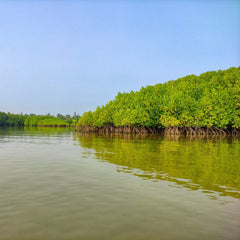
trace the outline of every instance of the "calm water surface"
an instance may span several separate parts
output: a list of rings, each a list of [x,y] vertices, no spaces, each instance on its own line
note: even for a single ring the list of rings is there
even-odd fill
[[[0,240],[77,239],[109,240],[196,239],[240,239],[240,138],[207,139],[173,138],[158,136],[117,136],[77,135],[69,129],[30,128],[20,129],[6,128],[0,130]]]

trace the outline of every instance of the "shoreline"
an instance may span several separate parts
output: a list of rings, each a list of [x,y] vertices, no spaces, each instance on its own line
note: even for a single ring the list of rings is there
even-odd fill
[[[236,128],[222,129],[213,126],[209,128],[205,127],[200,128],[184,127],[168,127],[164,128],[150,127],[146,127],[126,126],[116,127],[112,126],[98,127],[83,126],[79,127],[79,126],[74,128],[75,133],[76,132],[85,133],[94,133],[107,134],[111,133],[124,134],[154,134],[175,135],[240,135],[240,129]]]

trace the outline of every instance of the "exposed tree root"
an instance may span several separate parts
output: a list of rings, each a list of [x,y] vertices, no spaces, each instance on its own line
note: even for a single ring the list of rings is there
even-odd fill
[[[169,135],[183,135],[181,134],[188,135],[217,135],[215,136],[222,135],[236,135],[240,134],[240,129],[235,128],[233,129],[221,129],[214,126],[213,126],[209,128],[200,128],[184,127],[178,128],[180,127],[171,127],[165,128],[164,133],[164,134]]]
[[[216,127],[204,128],[181,127],[176,127],[158,128],[129,126],[125,126],[117,127],[112,126],[96,127],[84,126],[82,127],[77,127],[76,126],[75,131],[83,133],[93,133],[108,134],[112,133],[125,134],[156,134],[163,133],[166,135],[212,135],[216,136],[221,135],[239,135],[240,133],[240,129],[236,128],[228,129],[220,129]]]
[[[83,127],[79,127],[75,128],[75,132],[76,131],[84,133],[89,133],[93,132],[102,134],[107,133],[105,134],[111,133],[115,133],[134,134],[151,134],[162,133],[164,129],[145,127],[127,126],[115,127],[111,126],[99,127],[95,127],[85,126]]]

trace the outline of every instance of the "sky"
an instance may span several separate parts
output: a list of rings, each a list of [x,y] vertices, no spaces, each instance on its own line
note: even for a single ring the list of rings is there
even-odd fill
[[[0,111],[16,113],[55,114],[59,113],[71,115],[75,112],[79,114],[105,104],[116,96],[118,92],[138,91],[142,86],[153,85],[182,77],[191,74],[198,75],[207,71],[214,71],[240,66],[240,0],[201,0],[169,1],[105,0],[39,1],[30,0],[20,1],[0,0]]]

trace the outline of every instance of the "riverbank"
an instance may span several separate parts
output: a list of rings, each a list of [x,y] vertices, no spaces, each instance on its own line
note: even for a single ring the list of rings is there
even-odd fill
[[[240,135],[240,129],[237,128],[221,129],[213,126],[208,128],[203,128],[181,127],[174,127],[160,128],[142,127],[128,126],[116,127],[112,126],[98,127],[83,126],[74,127],[76,132],[87,133],[95,133],[106,134],[110,133],[131,134],[154,134],[175,135]]]

